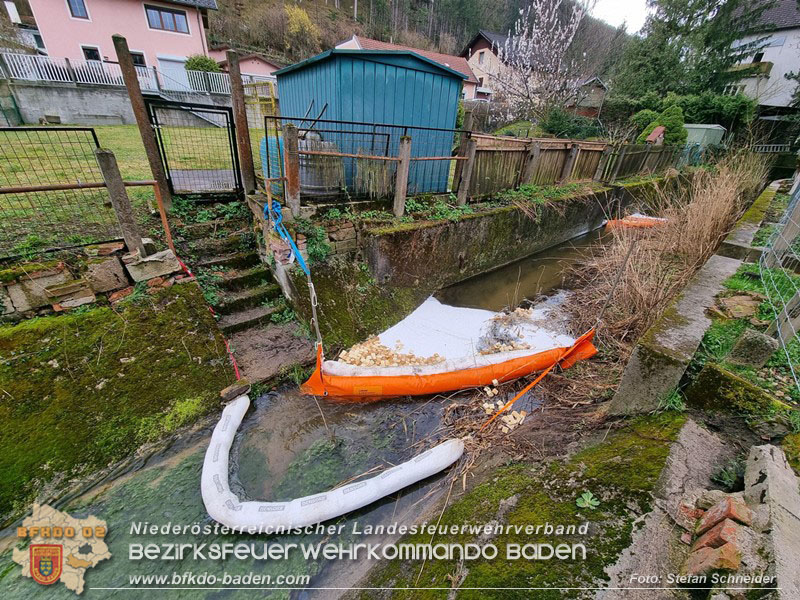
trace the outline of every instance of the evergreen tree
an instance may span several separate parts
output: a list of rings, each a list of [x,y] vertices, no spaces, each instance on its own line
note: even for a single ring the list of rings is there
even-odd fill
[[[614,80],[615,93],[635,97],[653,90],[663,95],[669,92],[698,94],[706,91],[721,92],[727,83],[748,75],[746,70],[730,70],[733,66],[763,47],[764,39],[756,35],[765,10],[774,4],[774,0],[648,0],[652,11],[644,28],[642,37],[631,42],[623,54],[622,63]],[[749,36],[756,36],[746,43],[740,41]]]
[[[661,126],[665,127],[664,138],[664,144],[669,145],[684,145],[688,136],[688,132],[684,126],[684,117],[680,106],[674,105],[668,107],[653,121],[647,126],[637,139],[637,143],[645,143],[646,139],[656,127]]]

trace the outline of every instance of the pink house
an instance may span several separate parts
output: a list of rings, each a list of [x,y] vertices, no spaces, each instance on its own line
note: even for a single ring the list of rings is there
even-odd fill
[[[166,76],[185,78],[184,62],[189,55],[208,53],[205,31],[207,24],[207,10],[217,10],[216,0],[28,0],[46,51],[49,56],[81,60],[117,62],[110,36],[116,33],[126,36],[136,64],[147,67],[156,67]]]
[[[257,53],[240,54],[239,58],[240,70],[243,75],[249,75],[261,77],[270,76],[285,65],[280,65]],[[227,71],[227,51],[231,46],[224,45],[210,48],[207,55],[217,61],[223,71]]]

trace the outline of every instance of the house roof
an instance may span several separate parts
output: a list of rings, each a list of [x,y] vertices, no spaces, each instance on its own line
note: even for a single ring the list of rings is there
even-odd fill
[[[497,47],[503,46],[508,38],[508,34],[500,34],[483,29],[479,29],[475,36],[471,39],[464,49],[460,54],[460,56],[468,58],[469,56],[470,49],[480,38],[484,38],[490,45]]]
[[[260,54],[256,53],[250,53],[248,54],[244,54],[239,56],[239,60],[242,61],[250,59],[257,59],[274,67],[279,69],[285,66],[267,58]],[[227,66],[228,60],[224,59],[216,62],[222,67]],[[215,48],[215,50],[222,50],[222,48]]]
[[[646,141],[649,142],[656,142],[660,136],[664,134],[665,130],[665,126],[658,126],[653,129],[653,131],[647,136]]]
[[[214,10],[218,10],[216,0],[165,0],[170,3],[188,6],[198,8],[202,8]]]
[[[466,59],[460,56],[451,55],[400,45],[384,42],[361,36],[352,36],[361,49],[367,50],[383,50],[406,51],[412,52],[464,75],[467,81],[473,83],[478,84],[478,80],[473,73]]]
[[[282,75],[300,69],[304,68],[309,65],[326,60],[334,55],[371,55],[375,56],[386,55],[407,55],[429,64],[439,69],[449,75],[454,76],[460,79],[467,79],[466,75],[454,69],[437,62],[412,50],[374,50],[340,49],[335,48],[312,57],[279,70],[274,73],[274,75]]]
[[[778,0],[763,12],[759,20],[758,25],[762,27],[764,31],[800,27],[800,7],[797,0]]]

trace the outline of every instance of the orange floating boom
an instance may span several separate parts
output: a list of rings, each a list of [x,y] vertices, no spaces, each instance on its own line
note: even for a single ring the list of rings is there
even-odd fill
[[[435,394],[491,385],[493,381],[506,382],[540,371],[547,372],[558,363],[566,369],[579,360],[588,359],[598,352],[592,343],[594,329],[581,336],[571,347],[552,349],[510,359],[499,363],[464,369],[426,374],[350,376],[325,374],[323,370],[323,354],[321,345],[317,345],[317,358],[315,371],[307,381],[301,385],[301,391],[306,394],[340,399],[357,402],[389,397]]]

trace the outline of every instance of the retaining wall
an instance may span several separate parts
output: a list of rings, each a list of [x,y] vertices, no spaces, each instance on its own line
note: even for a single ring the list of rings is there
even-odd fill
[[[641,183],[617,186],[541,204],[528,204],[536,213],[529,215],[513,204],[461,216],[455,220],[419,221],[388,226],[368,226],[346,223],[325,223],[328,243],[332,246],[334,256],[324,263],[312,265],[313,278],[319,301],[322,333],[328,346],[347,346],[383,330],[401,320],[429,295],[438,289],[498,268],[532,254],[542,251],[599,227],[607,216],[616,214],[627,206],[645,206],[652,195],[656,179]],[[311,318],[305,276],[297,270],[272,264],[273,271],[296,310],[306,319]],[[306,240],[298,236],[302,252]]]
[[[9,87],[15,98],[24,122],[28,124],[36,124],[44,116],[58,116],[63,124],[93,125],[134,124],[135,120],[126,89],[121,87],[65,83],[61,84],[49,82],[45,83],[20,81],[10,82]],[[206,95],[204,102],[218,106],[230,106],[230,97],[222,95]]]

